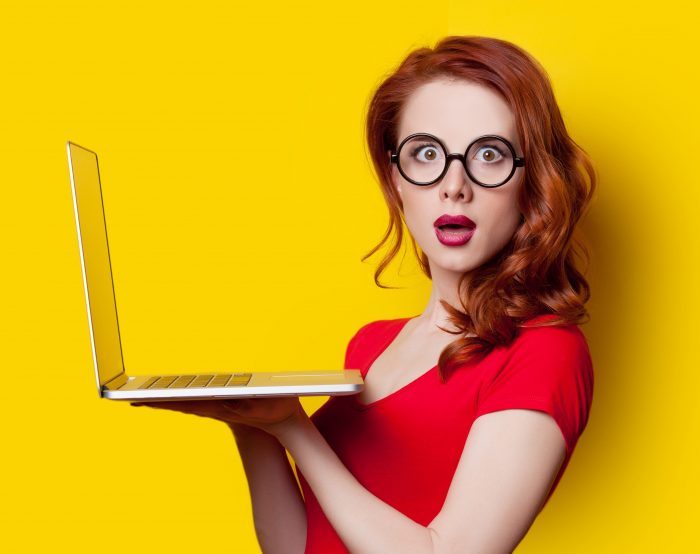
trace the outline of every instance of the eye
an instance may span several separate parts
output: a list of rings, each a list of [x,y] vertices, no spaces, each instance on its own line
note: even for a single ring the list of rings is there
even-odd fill
[[[412,151],[411,156],[419,161],[424,163],[428,163],[433,162],[439,159],[441,152],[439,148],[432,144],[423,144],[415,147]]]
[[[505,156],[501,149],[494,145],[484,145],[479,148],[475,155],[475,159],[479,161],[490,163],[496,162],[500,160]]]

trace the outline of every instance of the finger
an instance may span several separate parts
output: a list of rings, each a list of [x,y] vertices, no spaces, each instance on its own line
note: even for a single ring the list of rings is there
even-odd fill
[[[243,399],[228,399],[221,402],[222,405],[226,411],[233,412],[235,413],[240,412],[243,407]]]

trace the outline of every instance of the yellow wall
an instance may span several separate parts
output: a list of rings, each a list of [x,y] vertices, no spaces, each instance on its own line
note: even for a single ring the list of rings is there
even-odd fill
[[[417,314],[426,302],[429,286],[410,259],[390,274],[402,291],[383,291],[372,285],[373,264],[358,262],[385,229],[385,210],[364,151],[362,122],[370,90],[409,50],[449,34],[477,34],[509,39],[534,54],[550,73],[570,134],[592,155],[600,175],[600,190],[585,226],[593,249],[591,323],[584,327],[594,356],[597,385],[590,422],[562,483],[517,552],[684,552],[700,546],[691,530],[698,493],[698,260],[698,170],[697,33],[690,5],[670,0],[647,10],[634,3],[589,2],[563,8],[560,2],[353,2],[338,8],[316,4],[200,2],[195,3],[5,2],[0,17],[0,123],[2,272],[1,372],[22,394],[0,387],[3,464],[0,549],[6,552],[85,551],[211,551],[257,552],[244,475],[232,439],[221,423],[99,400],[95,390],[65,149],[69,139],[99,151],[125,359],[129,372],[335,368],[341,365],[347,340],[361,324],[373,319]],[[318,399],[304,402],[310,412],[321,404]]]

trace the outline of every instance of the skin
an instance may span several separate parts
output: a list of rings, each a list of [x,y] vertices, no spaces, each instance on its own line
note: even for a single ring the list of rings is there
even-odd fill
[[[546,413],[529,410],[505,410],[480,416],[473,424],[442,509],[427,527],[418,524],[366,490],[345,467],[305,413],[297,396],[238,400],[163,402],[144,404],[217,419],[233,427],[237,437],[261,431],[273,437],[291,454],[316,496],[328,520],[351,552],[465,553],[511,552],[520,541],[537,515],[565,456],[565,441],[555,421]],[[432,276],[432,292],[423,314],[411,320],[402,334],[403,344],[431,344],[436,355],[453,337],[436,326],[450,327],[440,298],[459,308],[456,285],[461,274],[481,266],[509,242],[521,219],[516,200],[524,171],[519,167],[511,181],[496,189],[486,189],[470,181],[462,165],[453,161],[443,179],[432,186],[418,187],[403,179],[394,166],[392,180],[401,198],[406,224],[416,241],[428,257]],[[399,127],[399,139],[416,132],[428,132],[442,139],[450,152],[464,152],[471,139],[484,134],[497,134],[511,141],[518,155],[522,154],[512,112],[500,97],[484,87],[462,81],[437,80],[423,85],[414,92],[403,107]],[[435,235],[432,222],[442,214],[465,214],[478,225],[475,234],[467,244],[453,248],[440,244]],[[376,395],[389,381],[376,378],[366,383],[366,397],[385,396],[386,390]],[[301,510],[297,497],[295,510]]]
[[[517,168],[512,178],[500,187],[486,188],[473,183],[469,178],[462,164],[455,160],[450,165],[446,174],[438,183],[423,187],[414,185],[401,176],[396,165],[392,164],[392,181],[402,201],[405,222],[411,234],[428,258],[432,279],[432,294],[421,318],[432,327],[436,325],[449,326],[447,314],[438,301],[440,297],[458,308],[457,284],[461,275],[482,265],[506,245],[519,225],[521,217],[517,204],[518,193],[522,184],[524,168]],[[484,87],[464,82],[441,81],[429,82],[417,89],[404,105],[398,131],[399,141],[411,134],[425,132],[439,137],[450,153],[463,153],[474,138],[487,134],[495,134],[507,139],[514,147],[517,154],[522,152],[516,130],[515,119],[507,104],[495,93]],[[433,223],[442,214],[465,215],[477,224],[475,233],[466,245],[456,247],[442,245],[436,237]]]

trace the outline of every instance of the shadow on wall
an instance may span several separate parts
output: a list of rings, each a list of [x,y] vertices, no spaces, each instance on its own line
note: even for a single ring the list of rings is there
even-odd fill
[[[653,293],[655,275],[652,260],[640,229],[640,214],[654,213],[651,195],[640,193],[653,187],[652,178],[644,173],[638,158],[632,159],[633,146],[618,143],[620,134],[605,135],[595,131],[595,136],[588,143],[595,147],[588,149],[598,174],[598,188],[582,228],[591,256],[587,277],[591,288],[591,299],[587,305],[592,319],[581,327],[588,340],[594,366],[595,379],[594,394],[588,425],[577,446],[568,475],[563,480],[569,508],[554,516],[564,522],[588,509],[597,510],[616,494],[623,494],[610,488],[609,483],[619,483],[629,472],[628,446],[643,437],[642,431],[633,429],[639,425],[639,410],[644,408],[639,401],[643,380],[652,377],[642,364],[645,358],[643,347],[650,343],[656,332],[653,311],[645,300]],[[590,114],[613,125],[615,117],[610,114]]]

